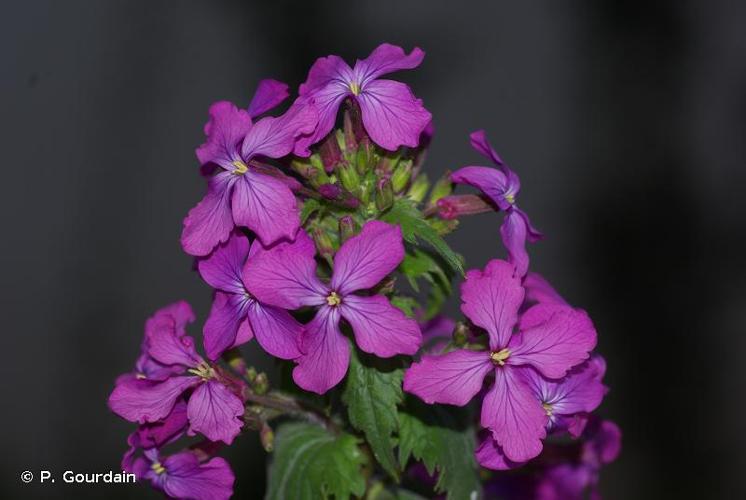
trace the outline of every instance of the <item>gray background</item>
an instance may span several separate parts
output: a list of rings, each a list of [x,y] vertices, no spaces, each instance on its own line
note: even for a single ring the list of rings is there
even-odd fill
[[[246,105],[259,78],[274,77],[297,86],[316,57],[335,52],[353,61],[384,41],[427,50],[421,69],[401,74],[434,114],[437,131],[427,167],[434,174],[478,160],[466,141],[469,131],[485,127],[498,150],[522,177],[521,204],[548,239],[531,248],[534,269],[543,272],[570,301],[587,309],[599,327],[601,352],[608,358],[610,392],[601,410],[624,429],[624,450],[621,459],[603,473],[603,489],[608,498],[744,497],[744,353],[746,166],[746,4],[732,1],[686,2],[611,1],[459,2],[408,1],[271,3],[120,1],[4,2],[0,22],[0,94],[4,183],[0,198],[3,350],[0,366],[3,394],[0,494],[5,498],[30,497],[123,498],[155,495],[140,487],[23,486],[17,476],[25,469],[103,471],[117,468],[130,426],[107,412],[105,401],[116,375],[129,369],[137,353],[144,319],[160,306],[180,298],[189,299],[203,321],[211,297],[178,244],[182,218],[204,193],[193,150],[200,142],[208,104],[222,98]],[[483,215],[466,221],[451,242],[475,268],[499,252],[497,215]],[[263,490],[264,464],[256,437],[248,434],[230,450],[242,497],[258,497]]]

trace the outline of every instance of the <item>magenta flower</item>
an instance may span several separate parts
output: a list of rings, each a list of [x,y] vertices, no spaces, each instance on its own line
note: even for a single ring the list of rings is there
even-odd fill
[[[465,405],[481,390],[484,380],[489,373],[494,373],[494,383],[482,402],[481,425],[491,431],[492,436],[507,458],[515,463],[525,461],[540,454],[548,420],[547,413],[526,382],[527,371],[535,370],[547,378],[558,379],[587,358],[596,341],[596,332],[585,312],[565,306],[537,304],[518,317],[524,297],[524,290],[513,266],[503,260],[491,260],[483,272],[478,270],[469,271],[461,288],[462,312],[477,326],[485,329],[489,336],[489,351],[457,350],[439,356],[425,356],[406,371],[403,389],[418,396],[426,402]]]
[[[583,431],[588,420],[588,414],[593,411],[600,405],[606,390],[601,381],[605,372],[605,363],[602,357],[595,355],[585,362],[575,367],[564,378],[557,380],[547,379],[534,370],[525,370],[523,378],[536,400],[540,402],[548,417],[546,425],[547,432],[567,431],[575,438],[579,437]],[[477,459],[481,466],[496,470],[505,470],[521,465],[507,458],[494,440],[489,436],[482,440],[476,452]]]
[[[154,448],[144,449],[142,456],[135,457],[133,450],[126,455],[122,466],[127,472],[134,473],[139,480],[148,479],[154,487],[162,491],[170,498],[202,500],[219,500],[228,499],[232,496],[235,477],[229,465],[223,458],[214,457],[202,464],[197,454],[191,451],[183,451],[169,456],[164,459],[160,457],[158,449]]]
[[[117,414],[127,420],[141,424],[158,422],[168,417],[182,398],[187,397],[187,413],[190,434],[200,433],[213,441],[222,440],[229,445],[241,429],[244,407],[242,400],[227,387],[222,375],[196,353],[192,338],[169,326],[149,331],[147,342],[147,355],[161,365],[169,367],[172,371],[165,379],[129,378],[120,378],[109,398],[109,407]]]
[[[276,357],[284,359],[295,359],[301,355],[298,347],[302,327],[286,310],[260,303],[249,294],[245,284],[251,280],[250,275],[244,274],[243,269],[247,259],[261,251],[261,245],[257,240],[250,244],[248,239],[238,231],[234,231],[228,240],[216,248],[208,257],[199,260],[198,269],[204,280],[216,289],[212,308],[204,327],[204,345],[208,358],[215,360],[227,349],[247,342],[255,336],[264,350]]]
[[[296,103],[281,117],[266,117],[253,124],[251,112],[239,109],[230,102],[222,101],[210,106],[210,120],[205,126],[207,141],[195,151],[202,165],[215,164],[219,171],[209,179],[207,195],[189,213],[185,219],[181,240],[184,250],[191,255],[202,256],[209,254],[216,245],[227,240],[234,226],[249,227],[266,246],[284,238],[292,240],[300,224],[296,199],[287,182],[278,170],[274,176],[272,167],[261,167],[251,160],[258,158],[280,158],[292,152],[300,135],[312,132],[317,120],[315,106]],[[263,111],[275,101],[266,95],[278,90],[270,85],[268,89],[261,90],[252,102],[254,112]]]
[[[525,247],[526,240],[534,242],[540,239],[542,235],[532,227],[528,217],[516,204],[516,198],[520,188],[520,181],[516,173],[511,170],[502,160],[489,143],[483,130],[479,130],[470,135],[472,147],[496,165],[498,169],[481,166],[467,166],[457,170],[451,174],[451,180],[456,183],[467,184],[477,188],[493,202],[500,210],[504,211],[506,215],[500,230],[503,243],[508,251],[509,261],[515,265],[518,275],[523,276],[527,272],[529,260]]]
[[[347,340],[340,330],[340,319],[344,318],[352,328],[357,345],[364,351],[382,357],[415,353],[422,342],[422,336],[416,321],[408,318],[382,295],[361,296],[352,292],[370,289],[395,269],[405,256],[400,227],[377,221],[369,221],[363,227],[361,233],[345,242],[334,256],[334,272],[328,285],[322,282],[316,277],[315,248],[313,242],[304,231],[299,231],[295,243],[282,243],[249,259],[244,269],[244,276],[251,276],[251,281],[246,284],[251,294],[264,303],[287,309],[296,309],[306,306],[318,307],[316,315],[306,327],[301,337],[301,356],[293,373],[294,380],[301,388],[321,394],[333,387],[344,377],[349,364],[350,348]]]
[[[431,120],[431,114],[422,106],[422,101],[416,98],[405,83],[379,78],[383,75],[400,70],[416,68],[422,61],[425,53],[417,47],[407,56],[401,47],[383,43],[375,49],[367,59],[357,61],[353,69],[339,56],[331,55],[317,60],[310,70],[306,82],[300,86],[299,93],[302,98],[313,99],[319,112],[318,124],[314,133],[308,140],[309,144],[316,143],[327,135],[334,125],[339,108],[343,100],[348,97],[354,99],[360,106],[363,124],[368,134],[375,143],[387,150],[396,150],[400,146],[417,147],[420,135]]]

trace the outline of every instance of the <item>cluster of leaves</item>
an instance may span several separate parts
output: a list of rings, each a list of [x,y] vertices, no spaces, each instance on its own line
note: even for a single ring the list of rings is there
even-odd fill
[[[277,429],[267,495],[269,499],[300,499],[365,497],[371,499],[413,499],[436,492],[453,499],[478,498],[480,490],[478,472],[474,457],[475,436],[469,412],[450,407],[425,405],[416,398],[406,397],[402,390],[402,376],[412,358],[403,356],[382,360],[361,352],[353,344],[351,362],[345,382],[318,400],[327,417],[326,421],[287,421]],[[335,140],[341,154],[332,169],[317,155],[294,163],[293,168],[303,176],[310,189],[306,190],[301,213],[303,226],[316,242],[323,273],[331,270],[334,253],[349,234],[358,230],[367,220],[378,219],[401,226],[407,253],[395,276],[381,282],[377,291],[384,294],[407,315],[424,321],[437,315],[452,291],[452,280],[464,272],[462,258],[449,247],[443,236],[454,229],[455,225],[424,215],[437,199],[450,191],[450,182],[445,179],[435,184],[428,199],[429,182],[423,174],[415,172],[418,152],[403,150],[396,154],[387,153],[366,142],[358,144],[350,140],[349,131],[339,131],[329,140]],[[335,197],[317,195],[326,184],[334,187]]]

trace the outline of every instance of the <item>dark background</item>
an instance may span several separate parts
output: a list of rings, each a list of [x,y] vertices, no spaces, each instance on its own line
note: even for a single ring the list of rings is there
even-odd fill
[[[745,498],[744,419],[746,268],[746,195],[746,3],[725,0],[697,1],[441,2],[426,1],[250,2],[75,1],[4,1],[0,18],[2,163],[1,233],[3,357],[0,367],[3,393],[0,494],[4,497],[158,497],[143,487],[22,485],[18,477],[22,470],[99,472],[117,468],[131,426],[108,412],[105,402],[116,375],[129,369],[137,353],[145,318],[162,305],[185,297],[204,321],[211,297],[178,244],[182,218],[204,193],[193,150],[203,139],[202,128],[210,102],[227,98],[245,107],[260,77],[273,77],[297,86],[316,57],[336,52],[353,62],[384,40],[428,52],[421,69],[400,74],[433,113],[437,130],[427,168],[434,174],[478,160],[467,141],[469,131],[486,127],[496,147],[522,178],[521,204],[548,239],[531,248],[533,268],[545,274],[570,301],[587,309],[597,325],[611,389],[601,413],[618,421],[624,432],[624,451],[618,462],[603,471],[602,489],[608,498]],[[482,266],[499,248],[497,215],[469,219],[450,240],[472,267]],[[247,435],[230,450],[241,498],[258,497],[264,489],[263,455],[255,435]]]

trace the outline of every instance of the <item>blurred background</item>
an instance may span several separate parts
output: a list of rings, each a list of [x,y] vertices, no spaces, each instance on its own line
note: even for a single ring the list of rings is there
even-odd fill
[[[315,58],[333,53],[353,61],[384,41],[428,52],[423,67],[396,76],[409,83],[435,117],[436,134],[427,165],[433,176],[480,159],[468,146],[468,132],[485,127],[497,149],[522,178],[521,204],[547,239],[531,248],[533,268],[548,277],[569,301],[588,310],[597,325],[611,388],[600,413],[617,421],[625,432],[622,457],[602,473],[602,490],[607,498],[746,498],[743,420],[746,340],[746,195],[746,3],[725,0],[693,1],[446,2],[379,0],[375,2],[39,1],[5,2],[0,24],[0,125],[5,174],[0,202],[3,350],[1,369],[3,395],[0,497],[7,498],[158,498],[147,488],[131,486],[22,485],[21,470],[116,471],[131,427],[107,411],[106,400],[117,374],[129,370],[137,354],[145,318],[161,306],[182,298],[192,303],[202,322],[210,306],[210,292],[178,245],[182,219],[206,189],[192,150],[202,142],[208,104],[224,98],[246,107],[259,79],[271,76],[297,87]],[[481,266],[500,249],[497,215],[469,218],[450,241],[472,267]],[[237,498],[257,498],[264,489],[264,454],[255,435],[246,435],[228,453],[239,477]],[[246,352],[266,360],[253,345]]]

